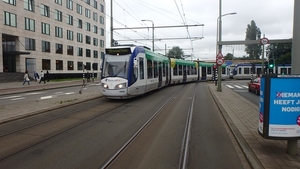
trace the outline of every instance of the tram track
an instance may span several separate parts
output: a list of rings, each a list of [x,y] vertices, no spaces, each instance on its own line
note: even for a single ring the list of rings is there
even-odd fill
[[[2,149],[0,155],[0,163],[14,156],[38,145],[42,143],[66,132],[76,127],[84,124],[107,113],[124,105],[129,102],[114,102],[110,103],[107,99],[100,99],[101,101],[99,103],[99,99],[94,99],[94,103],[82,106],[80,109],[73,110],[68,109],[68,107],[59,109],[58,110],[64,109],[69,110],[63,114],[55,116],[54,117],[50,116],[46,117],[43,121],[39,121],[33,124],[23,125],[20,127],[11,131],[6,131],[0,135],[0,145],[6,145]],[[50,110],[42,114],[45,116],[52,111]],[[95,109],[97,109],[102,111],[89,111],[89,109]],[[29,118],[34,118],[33,116]]]
[[[180,96],[180,92],[184,90],[187,85],[188,84],[185,84],[175,93],[172,95],[167,99],[165,101],[157,110],[133,135],[133,136],[128,139],[111,157],[100,167],[101,169],[112,168],[118,168],[113,166],[116,161],[119,160],[120,156],[129,148],[131,144],[135,144],[135,141],[141,134],[146,132],[145,129],[150,126],[152,122],[156,120],[160,114],[164,113],[166,112],[165,108],[171,104],[174,104],[174,98],[179,98]],[[180,153],[180,157],[178,163],[178,168],[182,169],[187,167],[188,158],[188,154],[189,144],[191,124],[192,120],[193,108],[195,99],[195,95],[197,86],[197,83],[194,83],[194,89],[192,94],[189,98],[188,109],[185,113],[187,114],[186,117],[185,125],[184,129],[184,133],[182,133],[182,143]]]

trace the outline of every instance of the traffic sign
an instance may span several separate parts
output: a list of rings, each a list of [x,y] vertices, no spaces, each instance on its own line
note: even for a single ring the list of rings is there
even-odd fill
[[[217,59],[217,63],[218,65],[222,65],[224,63],[224,59],[222,58],[223,59],[219,59],[221,58]]]
[[[269,44],[269,42],[268,38],[263,37],[265,38],[260,39],[260,43],[264,45],[267,44]]]
[[[216,59],[223,59],[224,58],[221,52],[219,52],[216,57]]]

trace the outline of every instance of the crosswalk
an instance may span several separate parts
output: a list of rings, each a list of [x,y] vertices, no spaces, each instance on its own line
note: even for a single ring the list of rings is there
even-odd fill
[[[225,86],[229,88],[234,90],[237,89],[239,90],[248,89],[248,86],[244,84],[230,84],[232,83],[229,84],[223,83]]]

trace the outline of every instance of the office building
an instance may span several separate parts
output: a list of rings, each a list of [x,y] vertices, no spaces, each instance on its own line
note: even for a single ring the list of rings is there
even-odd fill
[[[48,70],[53,77],[81,77],[84,71],[94,72],[96,74],[100,72],[100,64],[105,50],[105,0],[21,0],[0,0],[0,7],[1,12],[0,17],[0,34],[2,41],[0,52],[0,72],[23,72],[28,71],[31,77],[34,71],[40,72]]]

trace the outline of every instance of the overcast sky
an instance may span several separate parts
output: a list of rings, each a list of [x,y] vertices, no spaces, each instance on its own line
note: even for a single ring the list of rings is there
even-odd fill
[[[172,26],[204,24],[204,26],[196,26],[186,29],[185,27],[169,28],[156,28],[154,31],[155,39],[162,39],[160,40],[155,40],[155,52],[161,53],[165,54],[165,48],[170,49],[174,46],[179,46],[187,56],[193,54],[193,59],[208,60],[214,59],[216,55],[217,23],[217,19],[219,15],[219,0],[127,0],[113,0],[113,28],[128,28],[145,27],[145,29],[133,29],[115,30],[113,35],[115,40],[120,44],[134,44],[147,46],[152,49],[152,23],[148,21],[142,22],[143,19],[154,21],[154,27],[161,26]],[[222,0],[222,14],[236,12],[236,15],[230,15],[222,17],[222,40],[227,41],[240,40],[244,40],[247,25],[251,23],[251,20],[254,20],[261,31],[268,39],[287,39],[292,38],[293,32],[293,11],[294,0]],[[241,57],[245,55],[244,49],[244,45],[236,45],[234,46],[223,46],[223,52],[224,57],[228,53],[234,53],[234,57]],[[111,1],[106,1],[106,15],[107,13],[106,25],[107,47],[110,47],[110,17]],[[187,39],[190,38],[204,37],[203,39],[197,40]],[[175,40],[163,40],[167,38],[179,38]],[[145,40],[134,41],[137,39],[143,39]]]

